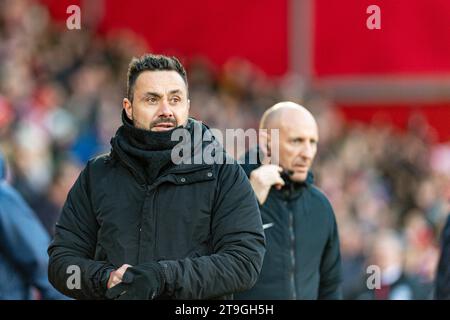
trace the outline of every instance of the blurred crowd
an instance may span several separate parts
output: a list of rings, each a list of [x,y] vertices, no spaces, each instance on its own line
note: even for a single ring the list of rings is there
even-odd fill
[[[276,80],[270,79],[259,69],[247,61],[232,58],[220,70],[201,57],[183,61],[188,69],[191,115],[213,128],[256,128],[264,110],[279,101],[289,100],[305,105],[318,119],[320,134],[319,150],[313,170],[317,184],[329,197],[334,207],[340,232],[344,271],[344,299],[402,298],[407,299],[424,299],[432,297],[433,282],[439,255],[439,236],[449,208],[450,186],[449,154],[442,151],[436,143],[426,122],[418,116],[411,118],[408,130],[401,133],[386,123],[375,123],[370,125],[350,124],[344,121],[330,100],[317,93],[305,92],[301,80],[291,74]],[[95,155],[109,151],[111,138],[120,124],[121,103],[126,91],[126,72],[130,58],[152,50],[143,40],[131,33],[123,31],[100,37],[89,28],[70,31],[52,22],[46,9],[35,2],[26,1],[0,1],[0,148],[6,156],[9,166],[9,180],[36,213],[50,236],[68,191],[88,159]],[[367,289],[367,268],[371,265],[380,266],[382,273],[381,284],[399,282],[397,293],[377,296]]]
[[[348,299],[371,298],[367,291],[368,265],[378,265],[382,272],[381,284],[391,285],[395,283],[399,290],[381,298],[404,299],[426,299],[432,297],[433,285],[439,254],[439,239],[449,210],[450,186],[449,154],[442,155],[441,147],[433,142],[433,130],[419,117],[412,116],[407,132],[398,132],[388,124],[378,123],[369,126],[353,125],[346,125],[339,120],[339,116],[334,115],[332,109],[328,109],[320,116],[321,140],[317,164],[314,171],[318,178],[318,184],[330,198],[336,213],[340,231],[344,273],[344,294]]]

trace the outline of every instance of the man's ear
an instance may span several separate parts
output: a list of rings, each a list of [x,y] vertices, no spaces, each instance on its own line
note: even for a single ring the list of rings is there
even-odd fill
[[[123,101],[123,109],[125,110],[127,117],[131,120],[133,120],[132,111],[132,105],[128,98],[124,98]]]
[[[187,102],[187,107],[189,111],[190,109],[190,99],[188,99]]]
[[[260,129],[259,132],[259,144],[258,142],[260,152],[260,156],[262,156],[262,164],[274,164],[279,165],[279,129]]]
[[[258,135],[259,135],[258,143],[260,155],[259,155],[261,160],[262,158],[262,163],[265,164],[269,164],[270,162],[270,149],[268,141],[269,137],[269,135],[267,131],[267,129],[259,129]]]

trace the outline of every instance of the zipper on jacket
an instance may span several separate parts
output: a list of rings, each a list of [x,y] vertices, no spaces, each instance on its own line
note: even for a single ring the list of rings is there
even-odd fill
[[[147,208],[146,203],[148,200],[146,199],[150,196],[151,186],[146,184],[142,184],[141,186],[144,190],[145,194],[141,210],[140,219],[138,227],[139,228],[138,243],[138,258],[137,256],[138,263],[140,263],[141,253],[141,247],[142,233],[142,229],[145,212]]]
[[[157,229],[157,216],[159,211],[157,198],[158,192],[158,188],[155,189],[154,198],[154,206],[153,204],[154,211],[153,216],[154,222],[153,220],[154,234],[153,255],[154,258],[156,256],[157,248],[157,238],[158,234]]]
[[[293,211],[289,209],[288,208],[289,216],[289,224],[290,246],[290,263],[290,279],[289,279],[291,287],[292,293],[292,300],[296,300],[297,296],[296,292],[295,275],[295,237],[293,221]]]

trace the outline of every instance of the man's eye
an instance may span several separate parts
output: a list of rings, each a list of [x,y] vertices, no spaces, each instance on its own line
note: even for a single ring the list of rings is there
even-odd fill
[[[171,100],[172,103],[179,103],[180,102],[180,98],[178,97],[173,97]]]
[[[146,99],[147,102],[152,103],[156,103],[157,101],[158,100],[154,97],[150,97]]]

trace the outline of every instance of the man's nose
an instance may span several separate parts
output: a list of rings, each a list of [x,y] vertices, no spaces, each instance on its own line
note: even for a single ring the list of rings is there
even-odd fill
[[[302,147],[301,151],[300,153],[303,158],[312,159],[314,155],[313,147],[311,143],[305,143]]]
[[[173,113],[170,107],[170,106],[167,101],[163,100],[164,101],[161,101],[160,107],[158,111],[158,116],[161,117],[173,117]]]

